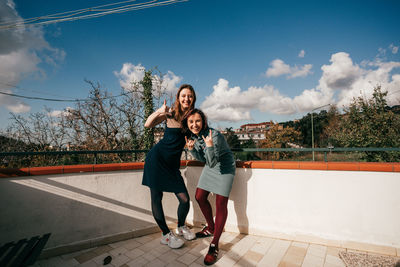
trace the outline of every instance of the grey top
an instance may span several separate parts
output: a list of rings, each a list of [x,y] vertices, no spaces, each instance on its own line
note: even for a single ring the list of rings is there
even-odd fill
[[[220,132],[214,129],[208,128],[200,132],[198,136],[194,136],[195,141],[194,148],[190,151],[197,161],[206,162],[199,180],[198,187],[204,190],[228,197],[231,190],[236,168],[232,151],[230,150],[229,146],[224,137]],[[210,129],[211,129],[213,142],[213,147],[207,147],[202,137],[202,136],[207,137],[209,134]]]

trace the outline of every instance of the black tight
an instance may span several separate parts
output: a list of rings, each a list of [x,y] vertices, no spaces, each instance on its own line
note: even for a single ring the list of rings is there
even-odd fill
[[[167,225],[165,218],[162,204],[163,192],[152,189],[150,189],[151,197],[151,205],[153,216],[156,222],[162,231],[164,235],[169,233],[170,231]],[[190,199],[188,194],[186,190],[186,192],[175,193],[176,196],[179,202],[177,213],[178,217],[178,227],[183,226],[185,223],[186,218],[189,211],[190,205]]]

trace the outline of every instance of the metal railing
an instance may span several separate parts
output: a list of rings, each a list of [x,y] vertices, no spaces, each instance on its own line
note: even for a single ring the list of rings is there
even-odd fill
[[[122,162],[126,161],[128,162],[143,161],[145,154],[150,150],[98,150],[96,151],[55,151],[33,152],[0,152],[0,166],[4,167],[10,164],[10,161],[14,161],[18,159],[25,158],[25,163],[29,165],[30,159],[35,156],[44,157],[65,156],[76,156],[75,160],[71,160],[69,164],[64,161],[61,161],[61,165],[78,164],[88,163],[93,164],[104,163],[105,160],[99,160],[99,155],[103,155],[111,154],[118,155],[116,161]],[[233,148],[232,151],[234,152],[236,160],[250,160],[246,159],[240,158],[240,153],[249,155],[258,153],[259,155],[264,153],[266,158],[254,157],[249,159],[254,160],[264,160],[269,158],[273,160],[279,160],[280,158],[279,153],[291,153],[299,155],[305,153],[311,155],[312,152],[323,153],[323,158],[319,159],[328,162],[328,153],[331,154],[337,152],[353,153],[356,152],[378,152],[399,153],[399,157],[397,161],[400,161],[400,148],[375,148],[371,147],[355,148],[335,148],[330,148]],[[313,160],[309,156],[302,157],[296,157],[290,156],[288,160],[307,161]],[[84,159],[76,157],[79,155],[92,155],[92,158],[86,158]],[[188,159],[188,152],[185,148],[184,153],[184,159]],[[123,161],[121,155],[125,155],[125,159]],[[138,154],[142,154],[142,157],[138,157]]]

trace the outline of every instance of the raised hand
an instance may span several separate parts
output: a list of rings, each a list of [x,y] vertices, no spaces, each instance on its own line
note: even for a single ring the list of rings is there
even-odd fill
[[[164,100],[163,104],[157,111],[159,114],[164,115],[170,116],[171,114],[172,109],[166,105],[166,100]]]
[[[189,139],[185,136],[186,144],[186,145],[189,150],[193,150],[195,142],[195,140]]]
[[[210,128],[209,135],[206,137],[202,136],[203,139],[206,144],[207,147],[211,147],[213,146],[212,133],[212,132]]]

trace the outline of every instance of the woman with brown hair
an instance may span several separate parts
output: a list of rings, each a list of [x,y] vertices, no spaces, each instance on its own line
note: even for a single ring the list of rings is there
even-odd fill
[[[185,145],[185,136],[182,130],[181,121],[186,112],[194,108],[196,97],[195,92],[192,86],[188,84],[182,84],[177,93],[174,108],[167,107],[165,99],[162,106],[149,116],[145,123],[145,127],[154,127],[162,122],[166,121],[166,126],[163,138],[150,150],[145,159],[144,171],[142,183],[150,188],[152,213],[155,220],[162,232],[161,243],[167,245],[172,248],[180,248],[185,242],[172,233],[167,226],[162,205],[163,192],[174,192],[179,202],[177,214],[178,218],[178,227],[176,231],[178,235],[182,235],[185,239],[190,240],[195,239],[195,234],[185,225],[185,221],[190,208],[189,195],[186,187],[180,172],[180,160],[183,149]]]
[[[235,174],[236,166],[233,154],[223,135],[218,131],[207,126],[207,119],[204,113],[198,109],[194,109],[188,112],[182,123],[184,130],[193,133],[190,138],[185,137],[187,146],[192,155],[199,161],[205,162],[197,187],[195,197],[206,220],[207,224],[202,230],[196,233],[197,238],[213,236],[208,252],[203,260],[206,265],[212,265],[217,261],[218,255],[218,244],[227,219],[228,213],[227,205]],[[216,194],[216,203],[215,222],[214,220],[211,205],[208,199],[210,192]]]

